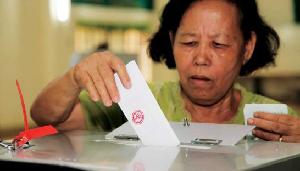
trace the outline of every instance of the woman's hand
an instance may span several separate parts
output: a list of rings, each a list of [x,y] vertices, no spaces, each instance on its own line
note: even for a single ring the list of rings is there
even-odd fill
[[[267,140],[275,141],[290,142],[300,142],[300,119],[296,117],[284,114],[275,114],[263,112],[258,112],[254,113],[254,118],[252,118],[248,119],[248,125],[252,125],[257,127],[253,130],[253,135],[262,139]]]
[[[89,56],[74,67],[73,75],[74,79],[78,86],[82,89],[86,89],[93,100],[96,101],[102,100],[103,104],[106,106],[111,106],[113,102],[117,103],[119,100],[119,94],[115,82],[114,77],[114,73],[116,72],[125,88],[130,88],[130,79],[128,74],[126,70],[125,64],[117,57],[111,53],[107,51],[103,52],[98,52],[93,54]]]

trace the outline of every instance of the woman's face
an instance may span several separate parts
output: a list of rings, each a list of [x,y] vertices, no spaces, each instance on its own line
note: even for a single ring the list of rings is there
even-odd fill
[[[179,75],[182,88],[185,95],[196,104],[205,105],[212,105],[216,103],[228,93],[240,71],[241,66],[249,59],[252,54],[253,47],[244,43],[239,21],[238,12],[235,6],[225,1],[217,0],[204,0],[193,3],[183,16],[175,36],[170,33],[170,36],[173,42],[173,51],[177,68]]]

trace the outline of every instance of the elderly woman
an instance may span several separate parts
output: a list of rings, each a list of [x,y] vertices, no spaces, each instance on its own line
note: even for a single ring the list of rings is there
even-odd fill
[[[259,14],[255,0],[170,0],[163,11],[160,27],[150,40],[149,53],[153,60],[165,62],[168,67],[177,69],[179,76],[179,82],[166,82],[160,85],[149,84],[152,91],[168,120],[173,121],[181,121],[185,118],[193,122],[230,123],[237,124],[244,124],[243,108],[246,103],[280,103],[276,101],[250,92],[235,83],[238,76],[245,76],[258,69],[273,63],[279,44],[279,38],[275,31],[263,21]],[[96,129],[106,131],[112,130],[126,121],[125,117],[117,104],[119,97],[113,75],[116,71],[125,87],[130,88],[130,79],[126,71],[124,63],[110,52],[97,52],[86,58],[66,73],[49,84],[38,96],[31,108],[31,115],[37,124],[54,124],[60,130],[83,129]],[[300,142],[300,122],[295,111],[290,108],[288,115],[278,115],[260,112],[255,113],[254,117],[248,120],[249,124],[256,126],[253,134],[258,137],[267,140],[291,142]]]

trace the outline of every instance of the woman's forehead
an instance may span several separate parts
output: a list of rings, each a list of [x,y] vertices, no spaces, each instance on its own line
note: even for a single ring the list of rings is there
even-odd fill
[[[180,27],[184,32],[188,30],[193,30],[195,31],[201,29],[205,31],[204,29],[214,35],[216,34],[220,34],[220,32],[224,32],[225,35],[227,31],[228,32],[234,32],[239,31],[236,29],[240,29],[239,24],[239,19],[238,12],[235,6],[231,3],[229,3],[223,0],[206,0],[202,1],[196,1],[189,7],[183,16],[180,23]]]
[[[192,15],[199,15],[212,16],[222,18],[222,19],[227,18],[238,21],[239,17],[238,15],[240,14],[237,9],[237,8],[234,4],[224,0],[203,0],[201,1],[197,1],[193,2],[189,8],[188,8],[183,16],[183,17],[187,15],[191,16]]]

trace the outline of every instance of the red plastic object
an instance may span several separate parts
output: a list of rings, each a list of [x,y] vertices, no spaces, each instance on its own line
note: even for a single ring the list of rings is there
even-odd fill
[[[23,113],[24,125],[24,131],[20,133],[15,138],[13,141],[13,144],[17,147],[19,147],[25,144],[31,140],[32,139],[38,138],[44,136],[50,135],[53,134],[58,133],[58,132],[53,126],[49,125],[35,128],[31,129],[28,128],[28,123],[27,118],[25,105],[23,95],[18,81],[16,79],[16,83],[18,91],[20,98]]]

